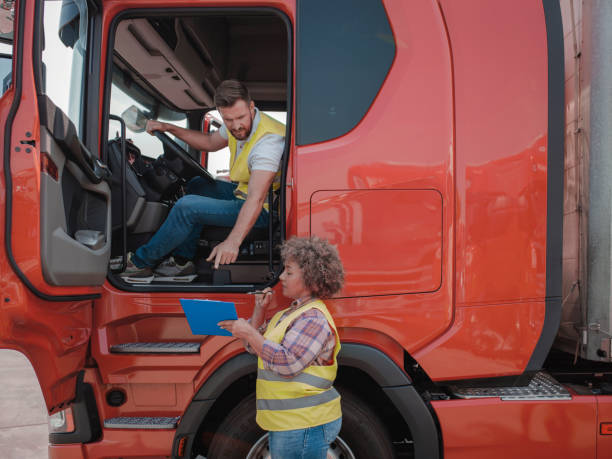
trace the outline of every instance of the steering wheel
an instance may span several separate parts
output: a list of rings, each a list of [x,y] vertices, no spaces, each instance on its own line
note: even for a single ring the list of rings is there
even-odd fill
[[[196,170],[198,175],[215,184],[215,178],[211,175],[209,171],[204,168],[196,161],[178,144],[165,133],[158,131],[153,131],[153,133],[165,146],[169,147],[176,156],[187,166],[192,169]]]

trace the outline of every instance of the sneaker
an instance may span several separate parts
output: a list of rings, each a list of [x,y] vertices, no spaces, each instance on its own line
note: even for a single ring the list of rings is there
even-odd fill
[[[165,260],[157,266],[154,272],[156,276],[165,277],[171,277],[186,276],[195,274],[195,266],[192,261],[188,261],[182,265],[177,262],[171,255],[169,258]]]
[[[127,261],[125,270],[119,275],[122,277],[127,277],[136,279],[141,278],[148,278],[153,276],[152,268],[146,267],[141,268],[136,266],[132,261],[133,253],[129,252],[127,256]]]

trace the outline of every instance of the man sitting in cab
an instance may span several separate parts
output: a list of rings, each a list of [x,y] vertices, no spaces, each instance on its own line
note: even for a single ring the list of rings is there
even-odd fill
[[[175,203],[165,221],[149,242],[128,255],[126,270],[120,275],[129,281],[150,280],[155,276],[168,277],[186,276],[195,273],[194,259],[200,233],[205,225],[224,226],[233,228],[226,239],[213,248],[207,260],[214,263],[214,268],[236,261],[241,243],[252,228],[267,226],[270,217],[266,200],[268,191],[273,182],[275,191],[280,183],[280,163],[284,147],[285,126],[257,109],[254,104],[245,85],[235,80],[226,80],[219,85],[215,92],[214,101],[224,123],[218,131],[207,133],[183,128],[167,123],[149,120],[145,129],[152,135],[153,131],[169,132],[197,150],[215,152],[229,145],[230,153],[230,182],[218,180],[212,183],[200,177],[192,179],[186,187],[186,194]]]

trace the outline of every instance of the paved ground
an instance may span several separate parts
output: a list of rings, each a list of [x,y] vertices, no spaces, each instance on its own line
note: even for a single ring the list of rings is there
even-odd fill
[[[28,360],[21,354],[14,351],[0,350],[0,458],[5,459],[36,459],[47,458],[47,445],[48,437],[46,409],[44,405],[43,397],[34,372]]]

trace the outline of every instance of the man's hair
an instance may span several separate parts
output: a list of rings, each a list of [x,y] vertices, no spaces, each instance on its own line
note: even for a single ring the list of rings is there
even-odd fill
[[[294,261],[302,271],[304,285],[315,297],[328,298],[340,291],[344,283],[344,270],[336,247],[332,245],[326,240],[313,236],[309,238],[292,237],[281,245],[281,256],[284,261]]]
[[[236,80],[225,80],[218,86],[215,93],[214,100],[216,107],[231,107],[239,100],[243,100],[248,104],[252,101],[248,90],[244,84]]]

